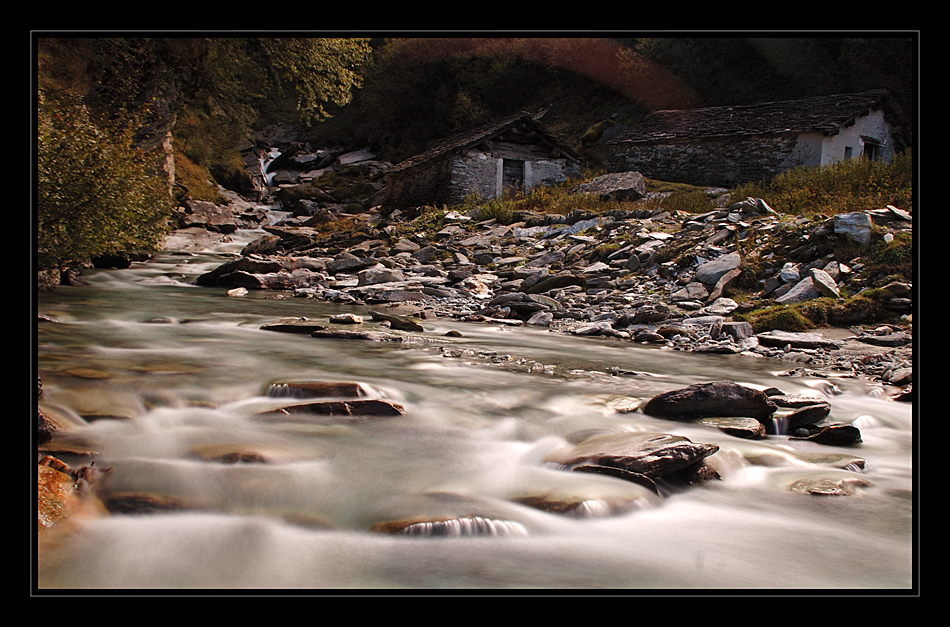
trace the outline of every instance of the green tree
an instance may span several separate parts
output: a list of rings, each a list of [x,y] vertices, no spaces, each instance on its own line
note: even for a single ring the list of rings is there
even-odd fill
[[[107,253],[153,248],[165,232],[170,209],[165,174],[154,160],[161,153],[137,148],[173,132],[175,150],[226,185],[244,168],[238,150],[248,140],[251,130],[276,121],[307,124],[324,119],[346,104],[361,81],[360,68],[370,55],[368,40],[301,38],[186,38],[111,37],[99,38],[41,37],[37,40],[38,79],[37,154],[38,246],[40,266],[45,268],[80,262],[89,257]]]
[[[147,109],[149,113],[141,122],[157,132],[171,129],[191,160],[226,179],[240,144],[247,141],[252,130],[280,121],[306,126],[329,118],[349,102],[354,90],[362,84],[361,70],[371,55],[368,40],[356,38],[196,38],[184,37],[162,38],[134,37],[75,38],[50,37],[38,39],[39,84],[50,93],[70,93],[81,96],[91,118],[97,122],[108,121],[123,111]],[[177,121],[188,121],[178,128]]]
[[[77,97],[66,95],[53,97],[40,91],[38,101],[37,124],[37,239],[39,268],[66,267],[101,254],[155,249],[166,231],[171,209],[170,196],[155,153],[136,148],[136,119],[130,116],[104,127],[93,122],[85,105]]]

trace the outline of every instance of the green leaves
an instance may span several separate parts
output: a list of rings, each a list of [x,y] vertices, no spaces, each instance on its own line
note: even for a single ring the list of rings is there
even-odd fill
[[[139,149],[134,144],[135,120],[127,115],[121,122],[104,128],[93,123],[86,108],[78,98],[66,96],[54,98],[41,92],[39,99],[37,133],[37,241],[40,268],[61,266],[83,261],[89,257],[106,253],[153,249],[164,235],[171,209],[169,192],[157,156]]]

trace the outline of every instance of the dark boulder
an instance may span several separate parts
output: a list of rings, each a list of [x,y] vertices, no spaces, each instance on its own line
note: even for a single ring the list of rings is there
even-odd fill
[[[817,402],[815,403],[798,409],[786,417],[787,424],[790,431],[817,423],[827,417],[830,413],[831,408],[829,403],[825,402]]]
[[[843,424],[838,423],[829,425],[805,427],[809,434],[801,437],[794,437],[789,439],[813,441],[822,444],[836,446],[850,446],[860,444],[862,440],[860,432],[858,428],[850,424]]]
[[[279,262],[271,259],[266,260],[243,257],[225,263],[212,270],[197,277],[196,284],[200,286],[232,286],[231,275],[238,271],[251,274],[278,272],[282,267]]]
[[[266,330],[287,333],[293,333],[309,335],[316,331],[325,331],[327,327],[321,324],[314,323],[304,320],[296,320],[294,321],[285,321],[274,323],[265,324],[260,327],[261,330]]]
[[[322,401],[290,406],[279,409],[276,413],[289,414],[310,414],[324,416],[396,416],[405,414],[405,409],[400,405],[390,401],[378,399],[358,399],[360,400],[330,401]]]
[[[695,443],[684,437],[667,434],[637,432],[596,435],[581,442],[571,449],[555,455],[549,460],[565,466],[602,466],[619,469],[654,479],[670,475],[693,466],[720,449],[717,445]]]
[[[643,413],[662,418],[685,420],[710,416],[747,417],[764,420],[770,417],[776,408],[764,392],[743,386],[728,380],[722,380],[708,383],[696,384],[654,396],[643,408]]]
[[[706,417],[697,420],[698,424],[714,427],[726,434],[745,439],[761,439],[766,437],[766,427],[762,422],[756,419],[744,417]]]

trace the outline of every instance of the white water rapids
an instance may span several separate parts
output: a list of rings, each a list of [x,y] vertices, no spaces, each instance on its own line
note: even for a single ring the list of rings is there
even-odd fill
[[[371,311],[299,298],[273,299],[263,292],[228,298],[225,289],[195,287],[194,277],[215,267],[259,233],[241,232],[233,243],[196,255],[166,253],[128,269],[89,272],[91,287],[64,287],[39,296],[38,311],[60,321],[38,323],[38,374],[43,378],[44,407],[78,424],[72,431],[98,453],[113,491],[170,497],[195,505],[188,510],[146,514],[77,514],[42,543],[38,578],[40,589],[143,590],[210,589],[301,590],[679,590],[689,592],[709,590],[909,590],[915,583],[912,405],[886,400],[872,383],[844,378],[780,377],[795,364],[748,356],[689,354],[612,339],[578,338],[541,330],[459,322],[444,318],[425,321],[426,335],[439,341],[412,345],[326,340],[261,330],[262,324],[294,316],[325,323],[331,313]],[[712,428],[617,411],[619,400],[645,401],[659,392],[716,379],[821,396],[832,404],[832,419],[859,426],[864,443],[846,449],[772,435],[761,441],[742,440]],[[642,486],[604,475],[566,472],[545,461],[548,454],[569,445],[576,433],[600,430],[672,433],[721,447],[715,455],[722,478],[663,497],[643,496]],[[407,409],[404,416],[356,421],[260,419],[258,412],[276,403],[264,391],[275,381],[355,381]],[[866,481],[850,496],[816,496],[789,489],[796,481],[816,477]],[[593,497],[574,515],[542,511],[516,500],[534,494]],[[380,522],[442,516],[451,519],[394,535],[372,529]],[[859,456],[868,462],[863,472],[834,467],[821,460],[837,454]],[[268,463],[221,463],[214,456],[235,451],[259,453]],[[605,505],[625,499],[643,504],[620,512]],[[448,358],[444,346],[472,351]],[[641,374],[610,376],[611,367]],[[840,393],[823,395],[830,380]],[[463,337],[444,337],[453,328]]]

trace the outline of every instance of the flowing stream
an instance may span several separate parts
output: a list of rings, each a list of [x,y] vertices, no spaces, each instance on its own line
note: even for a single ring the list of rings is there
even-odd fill
[[[579,338],[532,329],[434,319],[424,322],[429,343],[399,344],[320,339],[259,329],[263,324],[294,316],[324,322],[335,312],[369,314],[370,310],[258,292],[228,298],[226,290],[193,286],[194,277],[215,267],[260,233],[239,231],[234,242],[195,255],[167,252],[129,269],[92,271],[88,287],[63,287],[39,297],[39,311],[60,321],[38,323],[38,369],[44,387],[43,407],[76,425],[69,433],[99,453],[96,465],[113,468],[104,479],[115,493],[150,494],[190,504],[189,509],[140,514],[76,512],[61,529],[43,537],[38,582],[42,589],[352,589],[680,590],[906,590],[915,584],[911,404],[885,400],[873,383],[843,378],[782,377],[794,364],[750,356],[690,354],[610,339]],[[774,436],[747,441],[704,426],[662,420],[622,410],[624,399],[642,401],[673,388],[725,378],[745,385],[821,396],[832,403],[832,418],[859,426],[864,443],[847,449]],[[570,446],[577,434],[599,430],[667,432],[721,447],[713,457],[722,478],[669,495],[643,495],[640,485],[603,475],[568,472],[545,460],[551,452]],[[372,395],[404,406],[405,416],[356,420],[310,420],[291,414],[261,414],[282,400],[266,395],[271,383],[283,381],[361,382]],[[796,481],[816,477],[857,478],[860,486],[851,496],[818,496],[789,489]],[[540,494],[591,497],[584,507],[567,514],[544,511],[518,502],[521,496]],[[372,529],[378,522],[440,516],[454,522],[416,526],[401,536]],[[837,455],[859,456],[868,463],[862,472],[821,463]],[[223,463],[218,456],[236,451],[261,455],[267,463]],[[635,502],[635,508],[610,509],[610,502]]]

